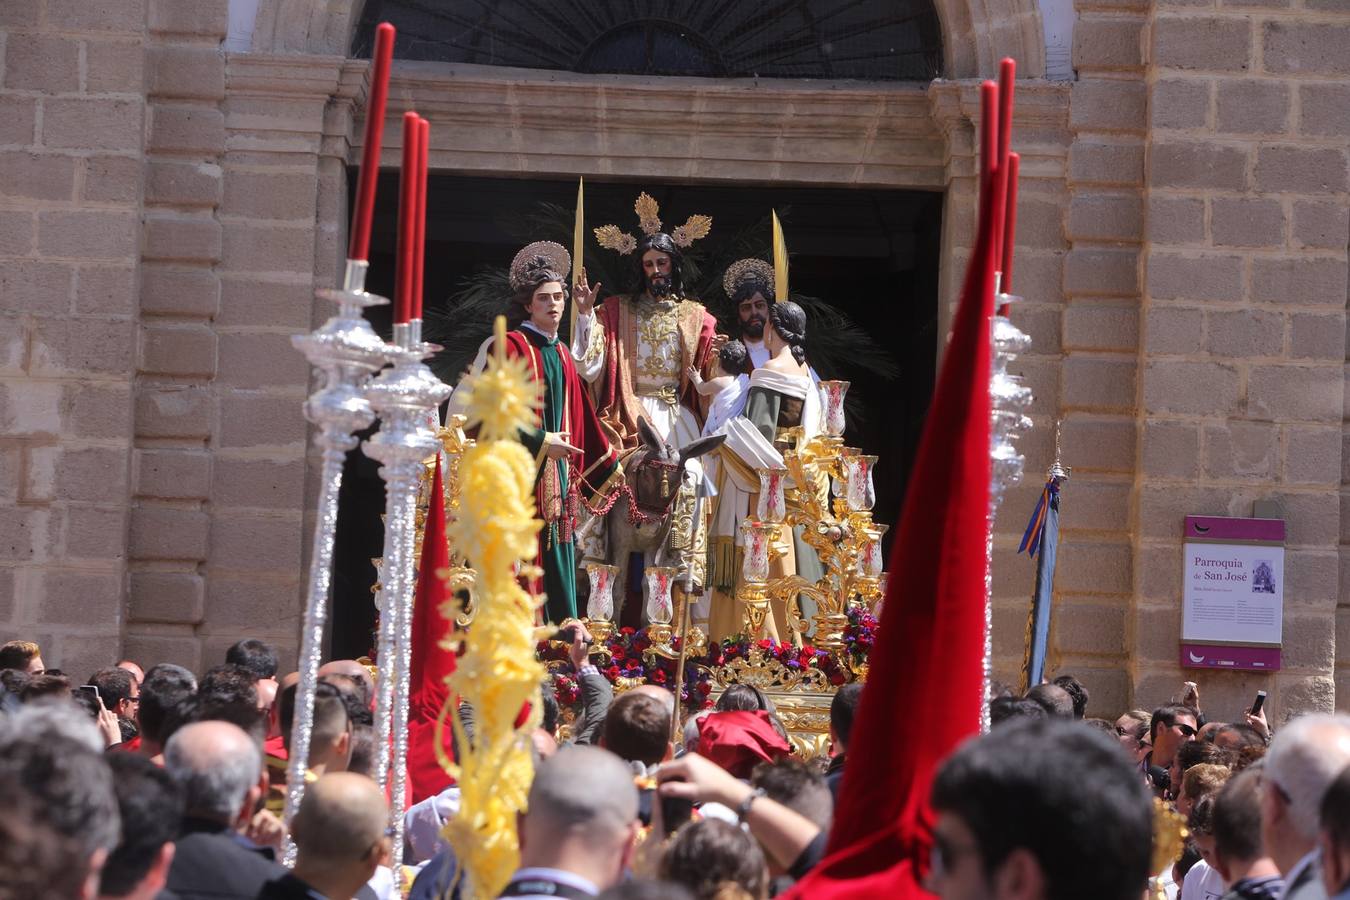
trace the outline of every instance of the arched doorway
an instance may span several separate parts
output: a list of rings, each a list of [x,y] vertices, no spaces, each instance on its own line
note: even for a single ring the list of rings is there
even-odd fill
[[[375,24],[386,20],[399,29],[395,52],[398,58],[591,73],[672,76],[857,79],[871,81],[928,81],[942,73],[942,34],[937,12],[930,0],[781,0],[762,4],[716,0],[649,0],[637,3],[596,3],[589,0],[457,0],[433,4],[418,0],[367,0],[349,52],[355,57],[369,57]]]

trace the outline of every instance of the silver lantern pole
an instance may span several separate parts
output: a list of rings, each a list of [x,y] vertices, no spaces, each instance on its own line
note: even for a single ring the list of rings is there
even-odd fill
[[[359,444],[353,433],[372,425],[375,416],[364,394],[371,374],[384,364],[385,345],[362,315],[364,308],[387,304],[387,299],[364,291],[368,261],[348,259],[341,290],[317,290],[317,297],[338,304],[338,312],[315,331],[291,339],[322,377],[322,386],[311,395],[304,407],[305,417],[316,426],[315,444],[323,456],[300,650],[294,719],[287,768],[286,822],[291,822],[303,798],[313,722],[313,709],[327,616],[339,495],[346,453]]]
[[[441,446],[430,424],[430,413],[450,395],[450,389],[421,361],[439,347],[421,342],[420,322],[394,325],[394,341],[386,347],[387,359],[393,364],[370,381],[366,396],[381,421],[380,430],[366,442],[365,454],[382,463],[381,475],[387,485],[378,653],[379,673],[376,710],[377,748],[375,779],[391,798],[390,822],[393,833],[393,859],[397,862],[402,856],[407,759],[412,613],[416,583],[415,571],[416,507],[424,460]]]
[[[1009,374],[1007,365],[1030,346],[1031,338],[1015,326],[1007,315],[995,315],[992,322],[992,359],[990,383],[991,405],[991,452],[992,470],[986,541],[985,598],[985,642],[983,652],[983,701],[981,715],[982,732],[989,731],[989,702],[991,698],[993,645],[992,636],[993,613],[992,578],[993,535],[996,515],[1006,489],[1020,481],[1025,460],[1012,442],[1031,428],[1032,422],[1025,414],[1032,401],[1032,391],[1021,384],[1020,377]],[[1023,298],[1002,292],[1002,272],[995,274],[996,292],[996,309],[1003,309]]]

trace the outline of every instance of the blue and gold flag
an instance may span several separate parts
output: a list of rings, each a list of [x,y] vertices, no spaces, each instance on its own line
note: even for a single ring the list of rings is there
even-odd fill
[[[1043,681],[1050,632],[1053,585],[1059,529],[1059,479],[1053,475],[1048,480],[1037,503],[1018,549],[1019,553],[1026,551],[1030,557],[1038,557],[1035,586],[1028,626],[1027,651],[1023,671],[1023,691]]]

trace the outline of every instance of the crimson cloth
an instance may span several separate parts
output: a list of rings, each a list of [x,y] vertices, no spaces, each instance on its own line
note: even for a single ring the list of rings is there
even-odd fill
[[[761,762],[773,761],[791,754],[790,745],[772,725],[767,712],[757,710],[715,712],[699,720],[698,752],[737,778],[748,779],[752,769]]]
[[[991,229],[992,187],[983,191],[978,235],[893,544],[887,594],[851,739],[825,859],[785,896],[801,898],[930,898],[921,886],[928,869],[934,816],[929,805],[930,786],[940,761],[979,730],[982,706],[986,540],[990,477],[990,345],[994,292]]]
[[[279,760],[284,761],[288,760],[288,753],[285,743],[285,736],[279,734],[265,740],[263,749],[265,756],[272,756]]]
[[[437,569],[450,567],[442,475],[437,453],[415,596],[411,638],[410,693],[408,728],[407,774],[410,801],[415,803],[439,793],[453,782],[437,760],[435,735],[436,721],[449,693],[445,680],[456,668],[456,653],[439,646],[452,624],[440,614],[440,608],[452,598],[444,580],[436,576]],[[442,746],[447,756],[453,759],[450,725],[447,721],[443,731]]]
[[[578,375],[568,346],[563,341],[556,341],[556,354],[562,366],[565,395],[563,419],[564,430],[568,433],[570,443],[583,449],[582,459],[576,469],[581,479],[579,487],[589,500],[602,488],[617,464],[617,456],[601,426],[589,393],[584,388],[584,383]],[[542,384],[544,378],[541,348],[535,345],[522,330],[507,333],[507,356],[514,358],[525,358],[530,362],[533,381]]]

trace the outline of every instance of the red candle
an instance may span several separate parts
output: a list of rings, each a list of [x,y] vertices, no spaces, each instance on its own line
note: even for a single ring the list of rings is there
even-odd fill
[[[998,84],[999,113],[998,118],[997,175],[996,211],[995,252],[1002,256],[1005,240],[1004,199],[1008,183],[1008,166],[1013,118],[1015,70],[1015,61],[1009,57],[1001,60]]]
[[[981,84],[980,109],[980,187],[981,193],[986,189],[995,171],[997,163],[997,100],[998,90],[995,82],[986,80]]]
[[[999,260],[1000,246],[998,238],[1001,233],[1003,202],[1001,171],[998,165],[998,130],[999,92],[997,85],[991,81],[985,81],[981,86],[981,159],[981,209],[987,209],[991,217],[990,229],[991,241],[989,251],[993,256],[992,263],[996,265]]]
[[[1003,293],[1012,293],[1012,277],[1015,234],[1016,210],[1020,164],[1020,154],[1011,151],[1008,158],[1006,182],[1006,202],[1004,218],[1004,236],[1001,265]]]
[[[423,316],[424,284],[424,269],[426,238],[426,216],[429,142],[429,121],[419,116],[417,123],[417,136],[416,175],[414,186],[416,193],[415,221],[414,260],[411,306],[411,318],[420,320]]]
[[[417,113],[405,112],[403,119],[403,150],[400,185],[399,222],[397,244],[394,324],[406,323],[410,318],[412,293],[414,276],[415,246],[416,179],[418,139]]]
[[[355,206],[347,258],[355,260],[368,260],[371,231],[388,90],[388,84],[395,33],[394,26],[382,22],[377,28],[373,55],[360,169],[358,175]]]

